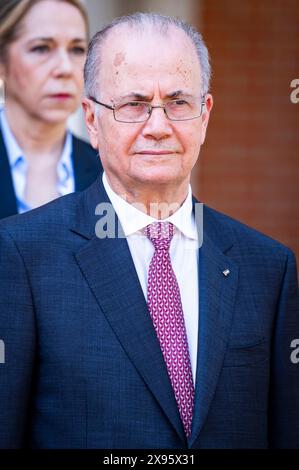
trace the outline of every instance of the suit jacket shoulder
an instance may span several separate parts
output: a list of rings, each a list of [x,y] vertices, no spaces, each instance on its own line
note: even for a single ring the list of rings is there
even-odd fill
[[[283,259],[287,255],[292,254],[292,250],[283,244],[258,230],[227,215],[209,207],[204,204],[203,219],[204,230],[216,245],[230,244],[234,242],[241,252],[254,255],[255,252],[262,250],[266,254],[280,258],[282,255]]]
[[[102,202],[109,202],[109,198],[104,190],[101,179],[101,166],[93,161],[96,156],[96,152],[86,143],[75,138],[77,151],[82,149],[80,160],[86,157],[86,161],[90,161],[94,171],[92,184],[82,190],[59,198],[45,205],[24,214],[20,214],[17,218],[11,216],[7,221],[10,228],[14,227],[18,232],[18,229],[27,225],[32,227],[37,223],[41,229],[43,222],[49,231],[49,224],[54,223],[69,229],[73,225],[81,222],[85,218],[85,227],[90,236],[94,236],[90,232],[86,225],[88,219],[92,221],[96,220],[95,213],[95,209],[98,204]],[[264,251],[265,255],[269,255],[280,258],[293,253],[290,249],[280,242],[241,222],[204,204],[203,207],[203,234],[209,238],[214,244],[224,251],[228,251],[233,245],[238,247],[239,252],[254,255],[254,251]],[[1,221],[0,226],[4,223]],[[194,203],[198,202],[194,199]]]
[[[57,239],[60,244],[59,249],[65,247],[66,251],[72,250],[72,228],[79,227],[79,232],[81,231],[84,237],[89,239],[95,237],[95,225],[98,218],[95,213],[96,207],[101,200],[100,194],[98,190],[101,184],[101,175],[98,175],[98,179],[84,191],[78,191],[58,198],[42,206],[22,214],[19,214],[0,220],[0,232],[9,234],[20,247],[30,242],[35,243],[30,252],[33,258],[39,255],[34,251],[41,249],[47,251],[47,242],[45,245],[45,240],[53,244]]]

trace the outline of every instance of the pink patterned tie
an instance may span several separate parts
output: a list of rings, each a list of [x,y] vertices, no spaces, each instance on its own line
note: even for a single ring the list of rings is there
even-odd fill
[[[186,435],[190,437],[194,403],[194,389],[188,345],[181,300],[180,292],[177,280],[171,264],[169,251],[170,245],[174,232],[174,228],[172,224],[168,222],[156,222],[147,226],[145,230],[146,235],[154,245],[155,251],[149,266],[148,281],[148,305],[149,309],[167,368]]]

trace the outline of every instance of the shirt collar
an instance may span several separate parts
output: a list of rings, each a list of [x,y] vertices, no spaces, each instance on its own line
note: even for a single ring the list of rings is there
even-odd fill
[[[71,156],[72,154],[72,137],[71,133],[67,130],[65,142],[61,156],[57,167],[58,177],[59,180],[61,185],[66,185],[68,180],[71,175],[73,175],[73,169]]]
[[[104,187],[122,226],[125,236],[129,236],[141,230],[150,224],[158,220],[148,215],[133,205],[128,203],[126,200],[114,192],[108,182],[105,172],[103,172],[102,178]],[[172,223],[177,229],[187,237],[192,239],[197,240],[197,229],[193,214],[192,199],[192,192],[191,187],[189,184],[187,197],[181,207],[173,214],[165,220]]]

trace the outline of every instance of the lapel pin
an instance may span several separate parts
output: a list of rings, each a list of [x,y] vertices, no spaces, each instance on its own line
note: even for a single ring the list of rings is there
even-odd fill
[[[222,272],[225,277],[226,277],[230,274],[230,270],[228,269],[226,269]]]

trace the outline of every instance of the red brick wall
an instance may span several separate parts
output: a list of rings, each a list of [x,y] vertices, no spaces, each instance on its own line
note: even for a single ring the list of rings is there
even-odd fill
[[[201,17],[199,26],[208,45],[212,59],[213,70],[212,93],[215,99],[206,142],[202,150],[200,163],[195,172],[193,182],[197,196],[210,205],[256,228],[291,247],[295,251],[299,262],[299,104],[293,104],[290,99],[292,79],[299,78],[299,2],[295,0],[202,0],[201,5]]]

